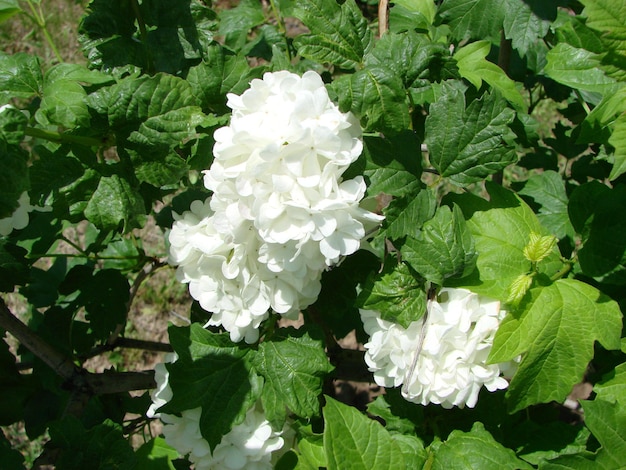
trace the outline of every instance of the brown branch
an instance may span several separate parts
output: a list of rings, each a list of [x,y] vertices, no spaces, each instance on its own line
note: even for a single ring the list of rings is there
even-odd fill
[[[388,0],[380,0],[379,3],[378,10],[379,32],[379,36],[382,37],[388,30],[389,26],[388,22],[389,4]]]
[[[11,313],[2,298],[0,298],[0,327],[10,333],[23,345],[65,380],[64,387],[69,390],[76,392],[69,404],[67,411],[73,414],[80,413],[89,398],[94,395],[98,395],[148,389],[156,387],[153,371],[139,372],[118,372],[92,373],[74,363],[72,359],[59,351],[47,342]]]

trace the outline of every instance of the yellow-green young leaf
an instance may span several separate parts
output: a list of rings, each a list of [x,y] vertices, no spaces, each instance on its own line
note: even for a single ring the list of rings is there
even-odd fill
[[[609,143],[615,148],[613,156],[613,167],[609,176],[611,180],[615,180],[621,175],[626,172],[626,115],[621,115],[615,122],[611,136],[609,139]]]
[[[548,256],[554,250],[557,240],[553,235],[545,235],[543,236],[535,232],[531,232],[529,236],[529,240],[523,251],[525,257],[530,261],[534,263],[540,262]]]
[[[406,464],[401,450],[392,437],[379,422],[369,418],[354,407],[346,405],[326,396],[326,404],[323,409],[324,423],[324,436],[323,440],[327,461],[327,470],[395,470],[404,469]]]
[[[592,286],[573,279],[561,279],[548,286],[531,290],[530,299],[523,303],[519,312],[511,312],[502,322],[497,332],[489,359],[491,363],[505,362],[523,353],[523,359],[507,391],[507,395],[511,411],[517,411],[533,404],[564,400],[574,384],[580,380],[594,354],[594,342],[598,341],[605,348],[611,350],[620,348],[621,314],[618,304]]]
[[[460,470],[509,470],[532,469],[529,464],[517,458],[513,450],[506,448],[494,439],[490,433],[486,431],[482,423],[476,422],[468,433],[454,429],[446,441],[433,443],[428,450],[430,454],[428,461],[432,464],[428,467],[432,470],[447,470],[451,469]]]
[[[520,274],[511,284],[509,288],[509,295],[506,300],[506,303],[510,305],[517,306],[522,299],[526,294],[530,288],[532,284],[534,276],[531,274]]]
[[[514,81],[509,78],[501,68],[486,59],[491,49],[491,43],[486,40],[471,43],[457,50],[454,55],[460,74],[474,85],[478,90],[482,85],[483,80],[494,88],[498,89],[507,100],[519,111],[527,112],[527,106],[521,94],[517,88]]]

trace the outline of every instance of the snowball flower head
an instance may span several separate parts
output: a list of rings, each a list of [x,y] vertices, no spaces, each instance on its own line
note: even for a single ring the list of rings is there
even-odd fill
[[[509,382],[501,375],[505,369],[512,374],[516,364],[486,364],[499,323],[506,313],[500,310],[500,303],[463,289],[444,288],[440,292],[437,300],[431,302],[426,320],[413,321],[407,328],[381,319],[379,312],[364,310],[360,311],[365,330],[371,338],[365,345],[366,351],[365,360],[377,384],[387,387],[397,387],[403,384],[402,394],[407,400],[424,405],[431,403],[438,404],[445,408],[475,406],[481,386],[493,391],[506,388]],[[411,370],[422,334],[423,342],[412,375]]]
[[[234,341],[255,342],[259,336],[258,326],[272,312],[292,318],[316,300],[321,288],[320,280],[323,271],[358,250],[368,230],[379,224],[383,218],[359,206],[367,190],[362,176],[343,181],[342,174],[359,156],[363,148],[359,123],[351,113],[342,113],[330,99],[320,76],[314,72],[307,72],[302,76],[284,71],[264,74],[263,79],[255,79],[241,96],[229,94],[227,104],[233,110],[230,125],[216,130],[213,165],[205,172],[204,184],[214,194],[205,201],[195,201],[188,212],[176,216],[170,235],[170,263],[178,266],[178,280],[189,284],[190,293],[212,316],[207,325],[223,326]]]
[[[285,444],[285,438],[292,439],[294,433],[286,422],[284,429],[279,432],[273,431],[259,404],[249,409],[243,422],[234,426],[222,439],[212,452],[208,443],[201,434],[200,425],[201,407],[183,411],[180,416],[158,413],[158,409],[170,400],[173,394],[168,382],[169,374],[163,362],[155,366],[155,379],[158,387],[151,393],[153,402],[148,411],[148,417],[159,417],[164,424],[163,432],[166,442],[182,455],[187,455],[196,470],[271,470]],[[166,355],[166,362],[175,362],[177,355]]]

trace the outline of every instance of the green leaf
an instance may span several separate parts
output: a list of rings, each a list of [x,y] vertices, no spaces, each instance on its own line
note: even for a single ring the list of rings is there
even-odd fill
[[[392,135],[400,133],[409,126],[409,109],[407,95],[400,77],[396,76],[389,67],[377,66],[370,66],[356,72],[351,75],[347,75],[335,81],[333,85],[339,96],[339,103],[342,110],[351,110],[360,120],[365,131],[378,131]]]
[[[598,341],[607,349],[620,349],[621,312],[618,305],[592,286],[573,279],[561,279],[546,287],[531,290],[532,299],[527,302],[520,313],[511,313],[501,322],[488,361],[495,363],[508,361],[523,353],[524,357],[507,392],[511,411],[517,411],[533,404],[564,400],[573,387],[581,378],[594,354],[594,341]]]
[[[175,363],[166,365],[169,372],[169,382],[174,395],[171,401],[158,410],[170,414],[201,407],[200,428],[202,435],[213,449],[233,426],[242,422],[246,413],[254,404],[261,394],[263,379],[255,374],[252,363],[253,350],[234,345],[230,342],[228,334],[214,334],[195,323],[190,327],[179,328],[169,327],[170,341],[179,358]]]
[[[565,43],[559,43],[547,53],[547,63],[544,69],[544,73],[554,80],[575,89],[598,92],[603,94],[612,92],[616,88],[614,79],[606,75],[601,67],[602,56],[584,49],[574,47]]]
[[[395,441],[379,422],[370,419],[361,413],[355,408],[341,403],[329,397],[326,397],[326,404],[323,410],[325,424],[324,435],[324,446],[329,470],[357,470],[384,469],[394,470],[405,468],[404,457]]]
[[[295,3],[292,14],[306,25],[311,33],[297,36],[294,40],[298,53],[304,57],[322,63],[329,63],[345,69],[352,69],[362,62],[364,54],[370,45],[372,38],[367,22],[353,0],[348,0],[340,6],[336,1],[318,0],[300,0]]]
[[[582,0],[582,3],[585,7],[582,14],[587,17],[587,26],[598,31],[602,32],[601,38],[603,43],[610,48],[619,51],[623,54],[626,50],[626,46],[623,41],[626,40],[626,5],[620,2],[616,2],[609,0]]]
[[[430,108],[430,113],[426,120],[426,141],[430,154],[430,161],[443,177],[448,177],[455,183],[464,185],[479,181],[491,174],[501,170],[518,159],[513,144],[514,134],[508,126],[513,120],[515,113],[497,93],[488,93],[479,99],[472,101],[465,109],[465,95],[457,89],[446,87],[443,94]]]
[[[509,78],[503,70],[495,64],[487,60],[486,58],[490,51],[492,45],[486,40],[471,43],[457,50],[454,55],[461,76],[470,81],[477,89],[481,88],[483,80],[496,89],[519,111],[526,112],[528,108],[520,92],[517,88],[515,82]]]
[[[561,239],[567,236],[573,239],[574,235],[574,230],[569,219],[567,209],[568,203],[568,199],[563,178],[556,171],[548,170],[541,173],[534,174],[529,178],[524,187],[518,194],[531,197],[537,203],[541,205],[537,216],[541,224],[558,238]]]
[[[596,392],[599,399],[611,402],[619,401],[622,403],[626,403],[626,362],[619,365],[612,371],[604,376],[601,381],[594,385],[594,392]]]
[[[470,432],[455,430],[450,434],[445,442],[436,442],[428,449],[430,453],[429,460],[431,470],[446,470],[450,469],[461,470],[472,470],[476,469],[487,470],[498,470],[507,469],[514,470],[533,468],[525,462],[517,458],[513,450],[506,448],[496,441],[480,422],[475,422]]]
[[[408,237],[401,249],[402,258],[414,269],[428,281],[437,285],[442,285],[447,278],[464,277],[470,274],[474,268],[477,254],[474,248],[474,242],[470,231],[466,228],[466,224],[461,211],[458,206],[454,205],[452,211],[448,206],[443,206],[438,209],[434,217],[425,223],[416,238]]]
[[[29,185],[28,155],[22,148],[17,145],[8,145],[4,142],[0,140],[0,165],[2,169],[0,173],[0,187],[2,187],[0,194],[0,219],[11,216],[18,207],[18,201],[23,193],[28,189]]]
[[[618,178],[618,177],[626,172],[626,116],[622,114],[615,122],[610,138],[608,140],[609,144],[615,148],[613,156],[613,167],[609,177],[612,181]]]
[[[0,97],[4,103],[13,98],[30,98],[36,95],[39,95],[43,84],[43,77],[39,58],[25,53],[19,53],[12,55],[0,52]]]
[[[6,438],[3,432],[0,432],[0,459],[3,463],[4,468],[7,470],[24,470],[24,457],[17,449],[13,449],[11,444]],[[2,10],[0,10],[0,15],[2,15]],[[0,16],[0,20],[2,19]]]
[[[135,454],[137,461],[137,465],[134,470],[176,470],[172,461],[178,458],[178,451],[167,444],[163,438],[157,437],[147,442],[140,447]]]
[[[522,274],[530,273],[531,264],[524,254],[524,250],[533,232],[540,235],[550,235],[542,226],[533,211],[518,197],[511,192],[493,184],[487,184],[491,202],[473,196],[465,195],[451,199],[459,205],[468,219],[468,226],[473,236],[478,257],[476,263],[476,272],[471,277],[478,276],[480,282],[472,284],[469,279],[465,285],[463,279],[459,283],[475,292],[504,301],[509,297],[511,284]],[[555,247],[551,254],[538,265],[539,272],[549,277],[563,268],[558,251]]]
[[[40,107],[36,114],[37,121],[43,125],[54,124],[68,128],[74,128],[79,126],[88,127],[90,122],[90,116],[86,100],[87,94],[81,85],[74,81],[65,79],[61,79],[45,84],[43,90],[43,96]]]
[[[319,397],[322,391],[323,378],[334,369],[328,361],[322,341],[312,338],[306,331],[290,329],[279,329],[269,341],[265,341],[259,344],[258,353],[254,356],[253,364],[258,373],[265,378],[264,392],[275,396],[274,402],[279,403],[282,408],[286,407],[298,416],[305,418],[310,418],[319,414]],[[268,414],[268,407],[264,407],[268,419],[272,422],[272,416]],[[276,428],[281,429],[283,423],[277,423]]]
[[[551,22],[555,20],[557,16],[557,8],[564,2],[557,0],[527,0],[525,1],[516,1],[507,3],[507,12],[503,21],[504,32],[507,39],[511,39],[513,48],[519,52],[522,57],[526,56],[530,49],[546,36],[550,29]]]
[[[5,107],[0,113],[0,140],[4,140],[7,144],[16,145],[20,144],[24,138],[24,133],[28,120],[25,114],[21,111],[12,107]]]
[[[245,56],[234,53],[218,44],[213,44],[207,51],[202,62],[190,69],[187,78],[195,96],[199,98],[202,106],[216,112],[225,112],[230,109],[226,107],[226,93],[240,94],[248,87],[251,80],[261,76],[262,68],[250,68]]]
[[[310,426],[305,427],[300,427],[297,433],[303,437],[297,441],[297,448],[299,452],[299,465],[295,468],[298,470],[317,470],[320,468],[325,468],[327,465],[327,461],[324,447],[323,434],[317,434],[312,431]]]
[[[17,0],[0,0],[0,22],[3,22],[15,15],[19,13],[23,12]]]
[[[90,70],[83,65],[70,63],[61,63],[53,66],[46,71],[44,78],[45,84],[50,84],[60,80],[66,80],[93,85],[100,85],[110,83],[115,81],[114,76],[95,70]]]
[[[69,272],[65,282],[77,276],[79,280],[77,287],[80,292],[77,302],[85,307],[86,317],[95,336],[101,340],[106,340],[115,329],[126,322],[127,310],[127,303],[130,297],[130,287],[127,279],[121,272],[113,269],[106,269],[100,270],[91,275],[90,269],[83,266],[77,266]]]
[[[422,283],[417,280],[406,265],[401,263],[397,265],[385,268],[383,272],[371,276],[363,286],[356,303],[361,308],[380,312],[382,320],[397,323],[406,328],[413,322],[418,320],[424,315],[426,306],[426,295]]]
[[[437,208],[437,201],[434,192],[430,190],[423,190],[415,195],[410,195],[400,198],[394,198],[384,210],[385,219],[383,222],[382,229],[376,234],[376,238],[398,240],[408,236],[414,238],[418,237],[423,224],[434,216]]]
[[[224,10],[219,14],[220,22],[220,34],[224,36],[226,45],[235,50],[239,50],[245,45],[249,33],[251,29],[263,23],[265,18],[262,6],[260,3],[254,0],[244,0],[239,2],[236,7]]]
[[[59,449],[55,465],[58,470],[84,468],[131,470],[135,467],[136,461],[135,456],[129,442],[123,435],[121,425],[115,423],[108,419],[92,428],[86,429],[78,419],[70,415],[64,417],[62,421],[52,422],[49,429],[52,444],[54,448]]]
[[[185,80],[166,74],[158,74],[152,77],[144,76],[137,78],[132,77],[126,78],[117,84],[89,95],[88,102],[91,107],[108,116],[109,123],[113,127],[127,126],[133,123],[137,125],[149,118],[162,115],[181,108],[197,105],[198,101],[191,86]]]
[[[116,230],[121,228],[124,233],[141,226],[143,217],[145,213],[144,201],[136,189],[132,187],[127,180],[116,175],[102,177],[95,192],[85,208],[85,217],[97,227],[104,230]]]
[[[345,179],[352,178],[358,175],[364,175],[368,184],[368,194],[373,195],[383,193],[395,196],[415,195],[421,189],[421,156],[420,143],[414,132],[408,130],[392,137],[364,136],[364,150],[362,156],[349,169],[344,175]]]
[[[500,38],[500,32],[503,26],[503,22],[507,14],[512,2],[508,0],[448,0],[440,6],[438,14],[442,21],[450,26],[451,30],[451,36],[460,42],[465,39],[490,39],[495,42],[499,42]]]
[[[624,468],[626,465],[626,409],[621,402],[611,403],[598,399],[591,401],[582,401],[582,406],[585,413],[585,423],[602,446],[596,455],[596,462],[600,464],[602,468]]]
[[[605,282],[619,284],[626,284],[626,241],[622,235],[626,229],[626,221],[614,215],[626,209],[626,185],[616,185],[612,190],[598,181],[592,181],[576,188],[571,195],[568,210],[572,223],[577,232],[581,234],[583,244],[578,253],[578,260],[584,274]]]

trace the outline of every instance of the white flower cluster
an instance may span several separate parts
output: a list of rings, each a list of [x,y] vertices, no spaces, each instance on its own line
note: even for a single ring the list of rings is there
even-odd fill
[[[0,236],[7,236],[14,230],[24,229],[29,223],[29,213],[37,208],[31,205],[29,196],[27,192],[23,192],[18,201],[19,206],[15,210],[11,216],[0,219]]]
[[[327,268],[358,249],[369,225],[379,224],[381,217],[360,207],[366,187],[362,177],[344,181],[341,175],[362,152],[361,129],[353,115],[341,112],[330,100],[320,76],[314,72],[306,72],[302,77],[285,71],[264,74],[263,79],[253,80],[249,89],[240,96],[229,94],[227,104],[233,111],[230,125],[215,131],[214,163],[204,176],[205,186],[214,192],[210,200],[193,202],[190,211],[177,216],[170,235],[170,262],[178,266],[177,275],[180,281],[189,283],[190,293],[212,316],[208,324],[222,326],[229,332],[233,341],[257,341],[259,324],[269,316],[270,309],[285,316],[294,315],[315,301],[320,290],[321,273]]]
[[[515,369],[515,363],[497,364],[486,364],[498,326],[506,312],[500,310],[500,302],[479,296],[465,289],[443,288],[436,300],[431,302],[425,323],[421,319],[410,324],[406,329],[397,324],[382,320],[378,312],[361,309],[361,317],[370,339],[366,346],[365,360],[377,384],[386,387],[397,387],[403,384],[402,394],[407,400],[424,405],[431,403],[438,404],[445,408],[475,406],[482,385],[491,392],[508,387],[508,381],[500,375],[504,372],[512,374]],[[420,341],[423,341],[412,375],[411,369]]]
[[[286,425],[282,432],[273,431],[260,406],[254,406],[248,411],[243,422],[233,427],[222,439],[212,452],[207,441],[201,436],[200,425],[201,407],[183,411],[180,416],[156,412],[157,410],[171,399],[173,394],[168,382],[169,374],[163,362],[155,366],[155,379],[158,387],[152,393],[153,402],[147,413],[148,417],[158,417],[164,423],[163,434],[167,443],[178,451],[180,455],[187,456],[194,465],[195,470],[270,470],[285,444],[285,437],[292,437],[293,431]],[[166,356],[166,362],[175,362],[176,354]]]

